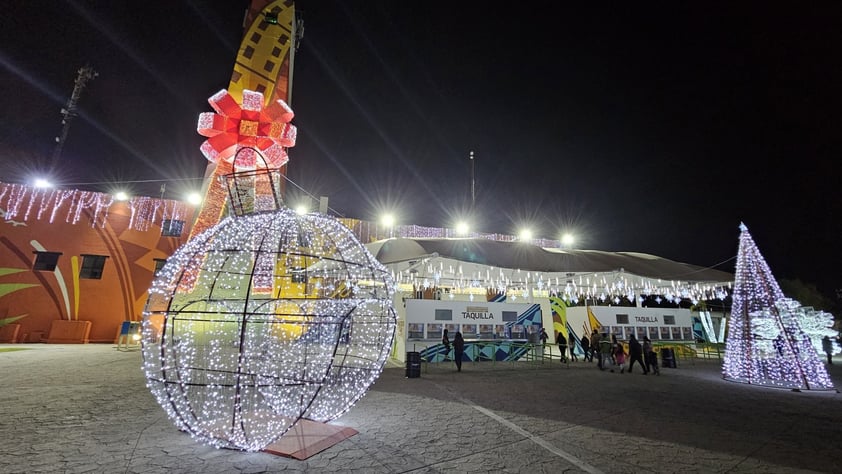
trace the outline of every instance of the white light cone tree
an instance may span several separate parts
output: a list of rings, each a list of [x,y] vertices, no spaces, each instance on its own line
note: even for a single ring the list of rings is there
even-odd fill
[[[796,301],[785,297],[765,260],[760,253],[745,225],[740,224],[741,230],[737,260],[731,317],[722,374],[726,380],[757,385],[798,390],[833,390],[833,384],[808,334],[802,327],[800,319],[806,314],[804,308]]]

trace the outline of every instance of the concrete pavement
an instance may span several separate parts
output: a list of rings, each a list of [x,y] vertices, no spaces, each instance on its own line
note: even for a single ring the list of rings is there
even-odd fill
[[[27,350],[0,353],[0,473],[158,473],[249,473],[290,471],[391,473],[416,472],[551,472],[634,473],[665,472],[744,473],[840,472],[842,395],[835,392],[800,392],[756,387],[722,381],[718,361],[680,361],[677,369],[662,369],[662,376],[600,372],[590,363],[466,363],[458,374],[452,363],[426,367],[420,378],[406,379],[403,367],[387,368],[368,394],[335,424],[353,427],[360,433],[302,462],[268,454],[215,449],[198,443],[174,427],[146,388],[140,365],[140,351],[118,352],[113,345],[30,345],[0,345]],[[842,359],[830,368],[836,387],[842,387]]]

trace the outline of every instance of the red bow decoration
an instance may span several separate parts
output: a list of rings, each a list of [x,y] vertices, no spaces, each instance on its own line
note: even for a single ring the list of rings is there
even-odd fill
[[[281,99],[264,106],[264,97],[262,93],[243,89],[243,100],[241,105],[231,96],[227,90],[223,89],[207,100],[216,112],[205,112],[200,114],[197,129],[199,134],[208,138],[199,148],[208,160],[217,163],[223,160],[233,164],[236,170],[279,168],[288,162],[287,148],[295,145],[297,130],[295,126],[289,123],[294,116],[292,109]],[[259,158],[254,150],[258,150],[264,159]]]

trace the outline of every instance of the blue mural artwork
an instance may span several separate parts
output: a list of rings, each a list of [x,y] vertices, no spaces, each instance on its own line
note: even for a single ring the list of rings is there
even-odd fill
[[[532,349],[532,344],[527,344],[524,340],[502,339],[493,339],[489,340],[466,340],[463,361],[517,361]],[[539,332],[542,325],[541,305],[535,304],[518,316],[517,320],[506,323],[506,334],[511,334],[513,326],[534,326]],[[446,352],[444,345],[439,343],[428,347],[420,353],[421,359],[430,362],[444,362],[453,360],[453,351]]]

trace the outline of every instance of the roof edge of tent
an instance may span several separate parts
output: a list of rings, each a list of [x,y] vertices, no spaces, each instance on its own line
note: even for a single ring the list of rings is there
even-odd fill
[[[526,271],[537,271],[549,273],[584,273],[625,272],[642,277],[681,281],[725,283],[735,280],[732,273],[668,259],[654,255],[638,252],[615,252],[579,249],[548,249],[522,242],[510,242],[471,238],[392,238],[366,244],[369,249],[381,263],[387,264],[427,257],[434,255],[455,260],[502,268],[515,268]],[[388,248],[392,252],[384,252],[389,242]]]

